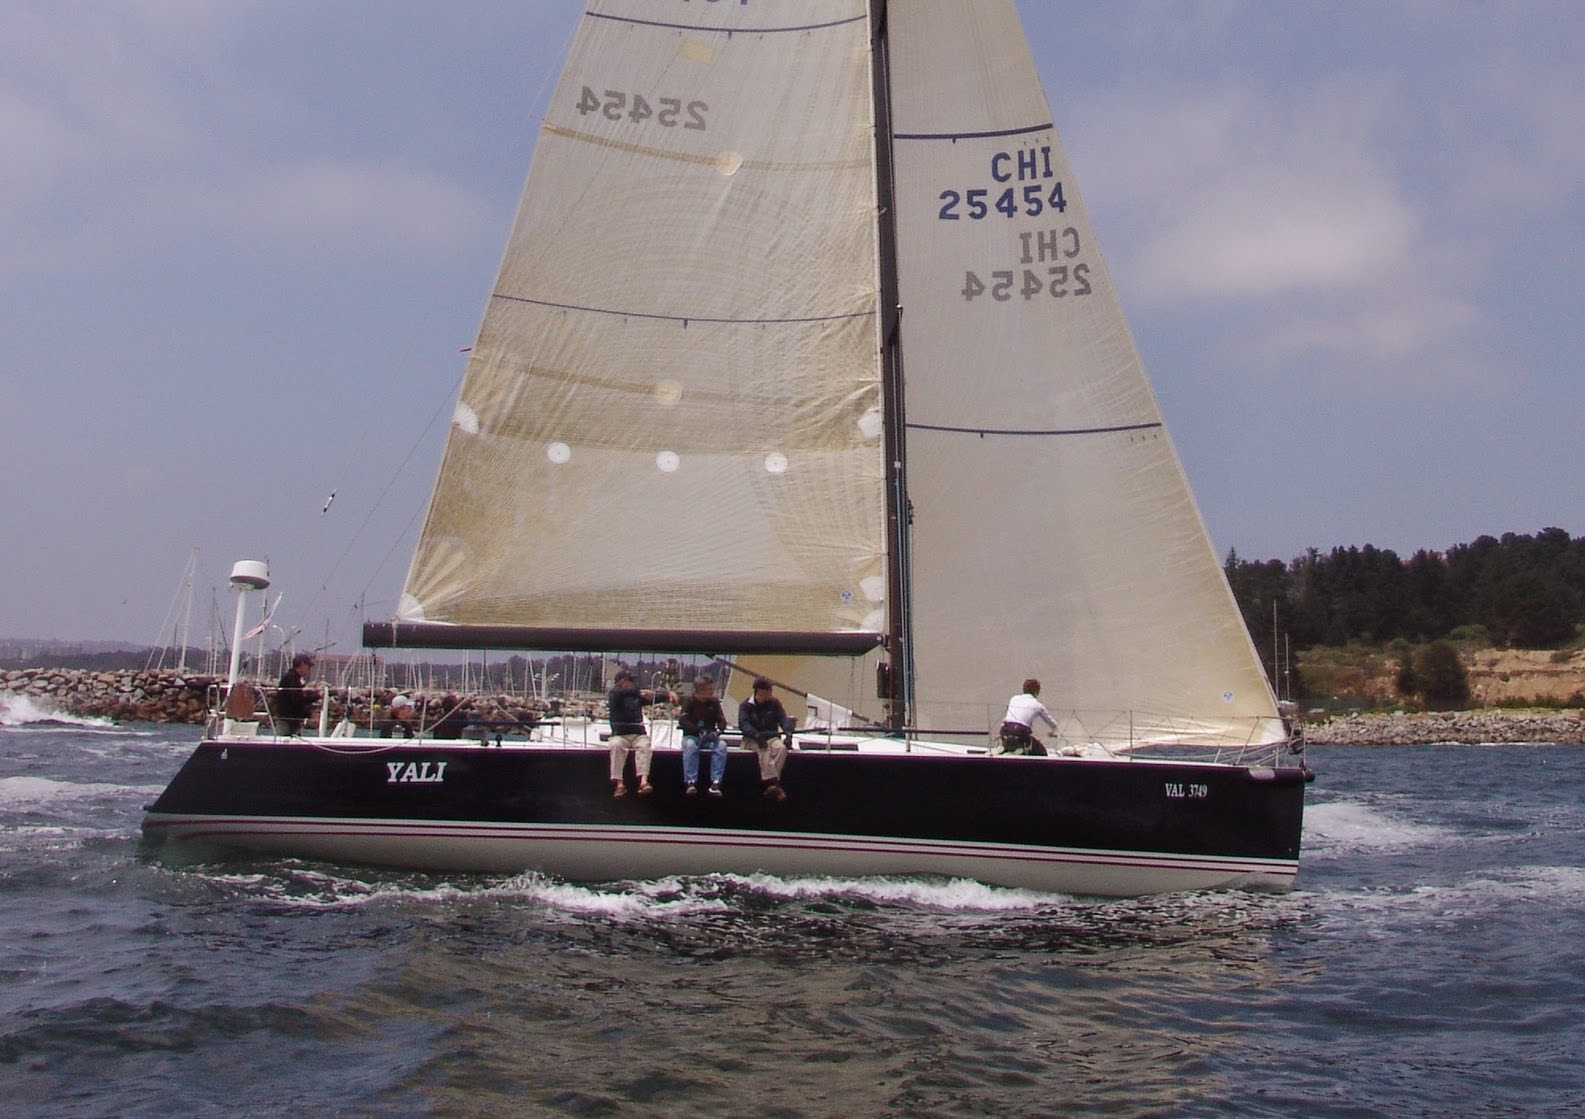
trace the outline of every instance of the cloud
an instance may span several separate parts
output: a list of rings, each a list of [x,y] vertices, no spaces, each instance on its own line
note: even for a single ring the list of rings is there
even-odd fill
[[[270,253],[322,246],[327,238],[355,241],[373,238],[384,244],[428,252],[453,245],[456,238],[477,233],[493,215],[487,204],[478,196],[445,179],[418,169],[383,163],[319,160],[259,167],[258,173],[204,188],[197,202],[208,210],[216,226],[242,236]]]
[[[1359,285],[1397,268],[1413,252],[1421,220],[1395,175],[1392,158],[1370,133],[1382,96],[1379,91],[1322,91],[1287,109],[1253,86],[1226,85],[1172,94],[1170,101],[1151,98],[1113,106],[1103,132],[1130,136],[1130,156],[1111,170],[1112,184],[1133,208],[1147,234],[1133,261],[1146,297],[1162,301],[1277,298],[1295,291],[1321,292]]]
[[[429,254],[476,234],[490,212],[485,200],[404,154],[385,154],[377,137],[324,137],[323,104],[305,103],[285,70],[244,52],[259,6],[248,3],[211,4],[192,0],[132,0],[106,5],[0,2],[0,171],[0,279],[14,282],[77,262],[135,258],[163,245],[216,240],[267,260],[336,242],[356,243],[376,237],[394,251]]]
[[[1321,171],[1267,163],[1231,169],[1227,180],[1217,186],[1184,192],[1174,213],[1158,229],[1141,258],[1146,293],[1212,298],[1269,298],[1295,291],[1323,291],[1356,285],[1396,269],[1412,248],[1417,218],[1371,167],[1354,178],[1335,166]]]
[[[1355,77],[1293,88],[1282,96],[1248,78],[1116,100],[1103,127],[1107,134],[1130,135],[1128,158],[1108,171],[1141,233],[1130,247],[1126,265],[1145,306],[1192,315],[1226,316],[1231,326],[1220,347],[1232,365],[1270,376],[1292,371],[1381,388],[1416,386],[1450,378],[1466,383],[1482,380],[1480,353],[1485,319],[1476,303],[1470,264],[1492,250],[1480,237],[1450,243],[1444,202],[1432,185],[1417,178],[1413,154],[1404,152],[1404,97],[1392,80]]]

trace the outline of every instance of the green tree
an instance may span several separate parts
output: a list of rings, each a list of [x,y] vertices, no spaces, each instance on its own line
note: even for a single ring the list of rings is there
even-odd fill
[[[1411,697],[1418,695],[1422,690],[1422,682],[1415,665],[1415,658],[1412,649],[1406,648],[1399,653],[1399,663],[1395,678],[1395,687],[1400,696]]]
[[[1455,646],[1448,641],[1439,640],[1422,648],[1416,660],[1415,669],[1420,682],[1420,692],[1428,707],[1443,709],[1461,707],[1467,703],[1470,692],[1467,672]]]

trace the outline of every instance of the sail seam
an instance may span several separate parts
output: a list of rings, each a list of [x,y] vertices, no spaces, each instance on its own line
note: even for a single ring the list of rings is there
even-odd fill
[[[545,307],[551,309],[575,311],[629,318],[679,322],[685,324],[694,323],[760,325],[815,323],[870,318],[876,314],[874,310],[819,316],[792,318],[722,318],[652,313],[560,303],[498,293],[493,293],[493,299]]]
[[[657,20],[643,19],[596,12],[587,12],[588,17],[618,23],[707,34],[769,34],[829,29],[862,22],[868,17],[859,16],[819,23],[778,27],[708,27]]]
[[[1054,130],[1054,122],[1049,121],[1039,125],[988,131],[948,133],[893,133],[893,140],[949,140],[987,138],[993,138],[1042,132]]]
[[[697,154],[614,140],[587,132],[547,123],[543,126],[545,132],[573,140],[628,154],[703,166],[720,167],[724,161],[721,154]],[[733,165],[736,170],[826,172],[868,168],[868,161],[860,159],[819,162],[804,162],[757,160],[744,160]]]
[[[966,427],[909,422],[907,429],[978,435],[1035,436],[1058,436],[1118,433],[1162,428],[1165,424],[1156,422],[1101,427],[1065,429],[1009,429]]]

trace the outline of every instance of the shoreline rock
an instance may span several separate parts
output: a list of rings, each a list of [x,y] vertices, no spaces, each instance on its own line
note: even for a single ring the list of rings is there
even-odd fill
[[[136,670],[106,671],[33,668],[0,672],[0,701],[8,695],[27,698],[38,707],[75,717],[173,724],[198,725],[204,723],[211,698],[225,682],[223,677],[198,673],[180,674],[172,670]],[[486,718],[508,724],[514,721],[528,722],[544,714],[543,707],[516,695],[483,696],[478,704]],[[372,721],[368,688],[330,688],[331,724],[346,716],[361,726]],[[400,690],[410,696],[422,709],[426,706],[438,717],[440,694],[430,695],[418,690],[386,687],[374,689],[375,710],[383,718],[383,709]]]
[[[1585,709],[1555,710],[1492,708],[1462,711],[1421,713],[1352,714],[1305,725],[1305,738],[1308,745],[1373,746],[1437,744],[1538,744],[1585,745]]]
[[[19,695],[67,715],[160,723],[200,724],[205,720],[207,695],[224,681],[220,677],[169,670],[128,670],[108,672],[71,669],[25,669],[0,672],[0,696]],[[1425,744],[1482,744],[1515,743],[1585,745],[1585,709],[1553,710],[1492,708],[1451,712],[1351,714],[1305,725],[1306,742],[1313,745],[1370,746]],[[526,721],[544,713],[539,706],[521,696],[497,695],[480,698],[488,718]],[[356,690],[349,708],[347,689],[332,688],[332,721],[346,714],[361,725],[371,719],[367,690]],[[375,690],[375,703],[385,705],[397,692],[389,687]],[[440,697],[409,691],[417,703],[435,703]]]

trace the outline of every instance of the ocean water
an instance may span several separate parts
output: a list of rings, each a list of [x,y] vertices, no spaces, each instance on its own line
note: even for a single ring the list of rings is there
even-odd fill
[[[169,1116],[812,1116],[1585,1116],[1585,748],[1528,747],[1316,748],[1299,887],[1287,896],[1229,892],[1117,901],[1031,893],[947,880],[808,880],[729,876],[584,886],[540,878],[418,875],[257,858],[186,867],[164,865],[140,847],[140,815],[196,741],[196,729],[59,719],[18,699],[0,699],[0,1114],[8,1117]]]

